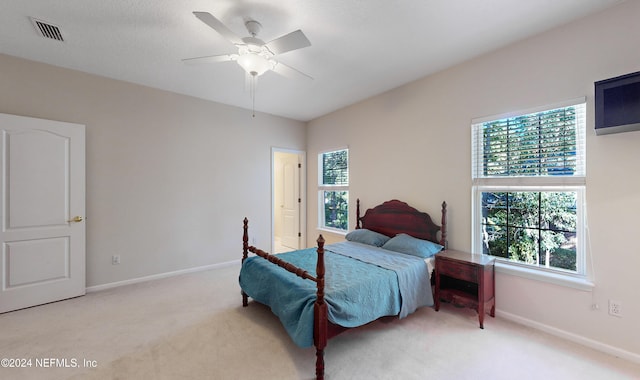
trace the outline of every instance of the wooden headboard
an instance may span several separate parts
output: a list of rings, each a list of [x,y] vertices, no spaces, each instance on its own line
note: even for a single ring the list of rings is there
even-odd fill
[[[439,244],[446,247],[446,202],[442,202],[442,211],[441,226],[436,225],[429,214],[417,210],[406,203],[398,200],[393,200],[387,201],[371,209],[367,209],[363,216],[360,216],[360,200],[357,198],[357,208],[356,213],[357,220],[356,229],[365,228],[392,237],[400,233],[404,233],[420,239],[428,240]],[[438,238],[438,232],[440,232],[440,237]]]

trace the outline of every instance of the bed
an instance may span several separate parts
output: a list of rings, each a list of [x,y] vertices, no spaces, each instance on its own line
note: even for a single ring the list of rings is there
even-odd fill
[[[419,211],[400,200],[391,200],[369,209],[361,216],[359,198],[356,209],[356,229],[346,235],[346,241],[327,245],[321,234],[317,240],[317,248],[310,248],[274,255],[249,245],[248,220],[244,219],[242,266],[239,279],[242,292],[243,306],[247,307],[249,297],[270,307],[273,313],[278,316],[290,337],[300,347],[316,346],[316,379],[324,379],[324,350],[329,339],[348,329],[364,325],[383,317],[394,316],[403,318],[421,307],[434,305],[431,281],[433,255],[446,246],[446,202],[441,205],[441,225],[435,224],[429,214]]]

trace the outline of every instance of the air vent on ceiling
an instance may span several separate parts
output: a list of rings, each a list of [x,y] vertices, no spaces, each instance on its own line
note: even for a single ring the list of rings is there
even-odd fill
[[[30,18],[39,35],[43,37],[59,41],[64,41],[61,31],[59,27],[50,23],[46,22],[34,18]]]

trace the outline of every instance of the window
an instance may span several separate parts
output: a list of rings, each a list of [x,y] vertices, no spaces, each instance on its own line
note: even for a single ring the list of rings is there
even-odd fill
[[[547,271],[579,275],[585,275],[583,210],[585,186],[585,108],[584,99],[511,115],[493,117],[472,121],[473,241],[475,251],[494,256],[504,261]]]
[[[319,227],[344,232],[348,231],[348,196],[349,174],[348,149],[341,149],[343,150],[332,151],[319,154],[319,181]]]

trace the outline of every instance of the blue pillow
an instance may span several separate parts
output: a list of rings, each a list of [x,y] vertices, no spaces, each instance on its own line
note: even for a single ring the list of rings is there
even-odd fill
[[[361,243],[378,247],[380,247],[386,243],[390,239],[388,236],[366,229],[357,229],[350,232],[345,236],[348,241],[358,242]]]
[[[418,239],[406,234],[399,234],[386,242],[381,248],[424,258],[429,258],[442,250],[443,246],[440,245],[427,240]]]

